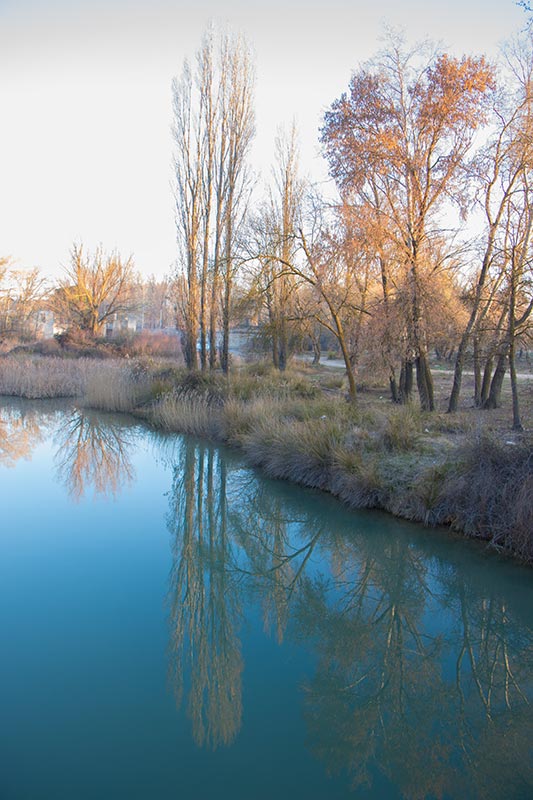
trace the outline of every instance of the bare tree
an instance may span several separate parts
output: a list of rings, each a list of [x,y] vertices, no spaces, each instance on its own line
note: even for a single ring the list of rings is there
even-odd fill
[[[26,337],[34,338],[37,334],[39,327],[39,313],[43,308],[48,289],[46,280],[37,267],[29,270],[17,269],[7,269],[9,262],[7,258],[2,265],[0,261],[0,331]]]
[[[247,161],[250,147],[255,131],[255,119],[253,105],[254,73],[249,49],[243,37],[229,38],[224,49],[223,68],[229,79],[224,85],[226,89],[223,102],[224,114],[228,121],[228,147],[227,152],[225,210],[224,218],[225,228],[225,241],[223,267],[223,276],[224,288],[222,306],[222,319],[223,323],[221,357],[221,367],[224,372],[229,372],[229,339],[232,308],[233,282],[238,264],[235,253],[239,233],[243,220],[250,188],[250,172]]]
[[[275,141],[275,163],[273,169],[274,186],[268,189],[268,199],[260,208],[253,220],[249,234],[251,255],[256,257],[257,270],[253,286],[260,296],[268,318],[266,329],[272,348],[272,358],[274,366],[282,371],[286,368],[289,355],[290,330],[297,317],[301,317],[303,306],[298,302],[295,278],[286,265],[295,263],[295,255],[297,247],[297,231],[300,224],[301,209],[304,185],[298,176],[298,148],[296,127],[294,122],[289,133],[280,128]]]
[[[202,188],[202,146],[201,120],[194,103],[194,83],[189,63],[185,62],[180,79],[173,80],[173,110],[174,114],[173,135],[175,146],[174,168],[176,183],[176,222],[181,263],[181,271],[186,275],[187,297],[185,309],[184,354],[186,365],[191,369],[198,368],[197,343],[199,312],[198,269],[200,254],[200,239]]]
[[[530,40],[515,43],[510,61],[512,82],[507,83],[505,97],[500,97],[495,112],[496,131],[478,157],[476,163],[478,180],[483,184],[483,207],[486,223],[485,241],[482,259],[475,278],[470,315],[459,344],[456,360],[453,385],[448,406],[449,413],[457,410],[460,392],[463,367],[470,340],[481,327],[495,300],[505,274],[506,250],[505,241],[509,234],[510,214],[516,197],[531,166],[533,147],[531,111],[531,60],[532,44]]]
[[[101,334],[103,323],[120,313],[128,313],[132,308],[133,260],[132,255],[124,261],[117,251],[106,254],[101,245],[92,253],[85,250],[82,244],[74,244],[71,253],[70,263],[64,270],[64,278],[59,282],[53,303],[57,312],[70,324],[95,336]]]

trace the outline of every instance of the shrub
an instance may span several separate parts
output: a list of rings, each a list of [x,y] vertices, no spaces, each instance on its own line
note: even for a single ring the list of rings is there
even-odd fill
[[[160,331],[154,331],[144,330],[138,333],[117,341],[116,344],[119,345],[122,353],[127,354],[133,357],[144,356],[166,357],[171,358],[183,364],[183,360],[180,340],[179,336],[166,334]]]

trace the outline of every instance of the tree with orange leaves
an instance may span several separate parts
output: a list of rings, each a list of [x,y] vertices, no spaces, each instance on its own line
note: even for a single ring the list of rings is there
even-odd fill
[[[464,57],[460,59],[421,48],[407,53],[402,41],[390,36],[389,45],[378,58],[353,75],[348,92],[335,101],[326,114],[321,136],[331,173],[345,202],[372,210],[389,254],[396,266],[404,270],[409,292],[405,315],[408,344],[408,361],[414,362],[421,405],[426,411],[434,408],[433,387],[427,352],[427,320],[424,315],[421,280],[433,251],[432,242],[440,234],[438,214],[450,199],[461,203],[464,177],[461,168],[468,158],[475,132],[484,121],[488,98],[494,86],[493,71],[484,58]]]

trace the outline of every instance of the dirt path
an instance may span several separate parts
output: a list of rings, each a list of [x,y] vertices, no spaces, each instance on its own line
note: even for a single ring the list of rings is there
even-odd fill
[[[323,359],[318,366],[330,368],[345,369],[345,365],[343,359]],[[450,369],[434,368],[431,370],[435,376],[440,375],[453,376],[454,370]],[[531,373],[517,373],[517,379],[527,381],[533,381],[533,372]],[[312,356],[302,355],[297,355],[296,359],[304,362],[310,364],[312,363]],[[466,370],[462,372],[464,376],[469,376],[473,377],[474,373],[471,371]],[[509,379],[508,371],[504,378]]]

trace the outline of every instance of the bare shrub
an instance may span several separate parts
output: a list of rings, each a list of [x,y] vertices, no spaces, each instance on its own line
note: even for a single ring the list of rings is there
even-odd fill
[[[471,440],[458,450],[455,469],[450,470],[441,489],[439,500],[434,510],[436,522],[451,524],[468,535],[478,537],[488,541],[497,548],[513,551],[525,560],[533,560],[533,504],[531,500],[533,489],[533,441],[526,439],[516,443],[499,442],[485,434]]]
[[[123,352],[127,352],[132,356],[141,356],[145,355],[157,357],[165,357],[174,359],[181,364],[184,364],[182,353],[180,339],[178,335],[170,335],[160,331],[155,331],[143,330],[122,343],[119,339],[117,343],[122,345]]]

